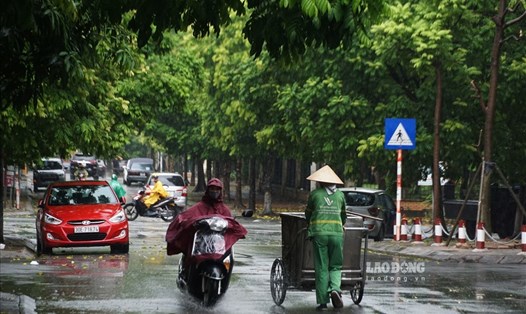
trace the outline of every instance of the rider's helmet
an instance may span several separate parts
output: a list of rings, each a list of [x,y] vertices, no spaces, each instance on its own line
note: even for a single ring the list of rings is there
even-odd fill
[[[112,180],[118,180],[118,178],[117,174],[112,174],[112,178],[111,176]]]
[[[222,196],[223,184],[218,178],[213,178],[209,180],[207,184],[207,188],[204,196],[213,201],[220,201],[222,200]]]
[[[212,186],[215,186],[221,188],[219,189],[223,189],[223,184],[221,180],[217,178],[213,178],[209,180],[207,184],[207,189]]]

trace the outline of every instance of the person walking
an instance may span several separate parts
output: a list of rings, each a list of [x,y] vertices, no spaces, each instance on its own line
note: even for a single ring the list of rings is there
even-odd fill
[[[327,309],[327,303],[331,300],[334,308],[343,308],[343,303],[341,293],[341,274],[343,259],[344,226],[346,219],[346,209],[344,194],[336,188],[336,184],[343,184],[342,180],[333,171],[330,166],[326,165],[310,175],[307,180],[315,181],[319,183],[320,187],[312,191],[309,195],[305,212],[305,216],[308,226],[308,238],[312,240],[315,273],[316,301],[318,305],[316,310],[321,311]]]
[[[117,174],[112,174],[110,185],[112,187],[116,194],[118,198],[121,203],[126,203],[126,197],[125,199],[126,193],[126,192],[122,186],[118,181],[118,177]]]

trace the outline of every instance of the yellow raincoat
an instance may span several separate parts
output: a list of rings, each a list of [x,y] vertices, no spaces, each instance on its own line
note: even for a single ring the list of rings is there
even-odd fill
[[[148,208],[159,200],[168,196],[168,194],[160,180],[157,180],[157,181],[147,197],[145,197],[144,202],[144,203],[147,207]]]

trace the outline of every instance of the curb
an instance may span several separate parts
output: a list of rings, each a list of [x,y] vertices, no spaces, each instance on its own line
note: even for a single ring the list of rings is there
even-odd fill
[[[0,312],[5,313],[23,313],[25,314],[36,313],[36,301],[33,299],[25,295],[17,295],[8,293],[0,292],[0,299],[1,303],[0,308]]]
[[[412,246],[409,242],[407,246],[403,244],[388,242],[381,243],[371,243],[368,247],[369,251],[397,255],[401,255],[420,258],[424,258],[436,261],[446,262],[469,263],[496,264],[521,264],[526,265],[526,255],[519,254],[521,250],[511,249],[491,249],[481,252],[477,252],[467,249],[460,249],[452,247],[425,246],[421,245],[417,246]]]

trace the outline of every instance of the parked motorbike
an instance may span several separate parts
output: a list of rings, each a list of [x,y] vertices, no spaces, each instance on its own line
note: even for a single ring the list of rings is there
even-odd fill
[[[138,216],[141,216],[153,218],[160,218],[164,221],[169,222],[173,221],[178,214],[182,212],[184,208],[180,207],[175,204],[176,197],[168,197],[160,200],[156,203],[152,205],[147,210],[142,200],[146,194],[145,190],[139,190],[138,194],[134,197],[132,202],[130,202],[124,205],[124,210],[127,217],[130,222],[138,218]],[[153,214],[149,213],[153,212]]]
[[[246,229],[235,220],[229,217],[215,216],[197,219],[191,226],[195,232],[193,236],[193,241],[188,241],[192,248],[186,254],[182,256],[179,263],[179,269],[176,284],[181,291],[187,292],[201,302],[203,306],[210,307],[215,305],[220,298],[225,294],[229,286],[231,274],[234,266],[234,258],[233,245],[246,234]],[[188,240],[192,230],[186,229],[181,231]]]

